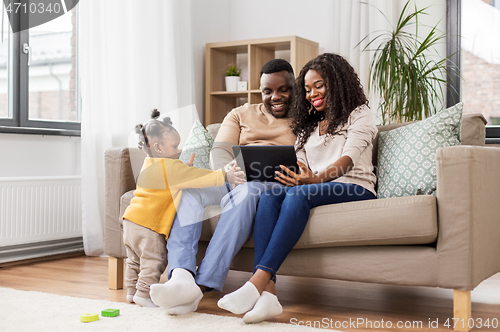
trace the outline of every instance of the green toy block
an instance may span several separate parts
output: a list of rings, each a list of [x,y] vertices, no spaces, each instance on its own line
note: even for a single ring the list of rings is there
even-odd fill
[[[104,317],[115,317],[119,315],[120,314],[120,310],[118,309],[106,309],[101,312],[101,315]]]

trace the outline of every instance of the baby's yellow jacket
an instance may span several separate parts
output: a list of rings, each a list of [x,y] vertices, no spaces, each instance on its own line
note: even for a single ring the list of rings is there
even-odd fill
[[[134,197],[124,213],[123,217],[137,224],[148,228],[158,233],[164,234],[167,239],[176,213],[176,208],[180,201],[182,193],[182,189],[193,188],[202,188],[214,186],[223,186],[225,179],[225,172],[221,170],[214,171],[187,166],[178,159],[160,158],[153,158],[147,157],[145,160],[138,178],[136,190],[134,192]]]

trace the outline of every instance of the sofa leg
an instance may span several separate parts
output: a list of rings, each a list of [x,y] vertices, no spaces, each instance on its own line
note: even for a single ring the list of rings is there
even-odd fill
[[[109,289],[117,290],[123,288],[124,270],[124,259],[122,258],[108,257],[108,279]]]
[[[456,323],[454,330],[457,331],[463,331],[467,332],[471,330],[468,326],[469,320],[471,317],[471,291],[454,290],[454,294],[453,298],[454,298],[453,304],[454,310],[454,316]]]

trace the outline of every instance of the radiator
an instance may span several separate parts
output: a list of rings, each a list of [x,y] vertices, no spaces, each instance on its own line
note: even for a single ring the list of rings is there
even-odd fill
[[[57,176],[50,177],[0,178],[0,263],[37,257],[79,251],[83,251],[81,211],[81,176]]]

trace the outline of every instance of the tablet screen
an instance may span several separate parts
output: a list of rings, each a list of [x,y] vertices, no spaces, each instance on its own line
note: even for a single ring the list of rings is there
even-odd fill
[[[260,182],[277,181],[274,179],[276,170],[282,171],[279,165],[283,165],[295,172],[299,173],[295,151],[293,146],[235,146],[232,147],[236,161],[246,174],[247,181],[262,181]]]

